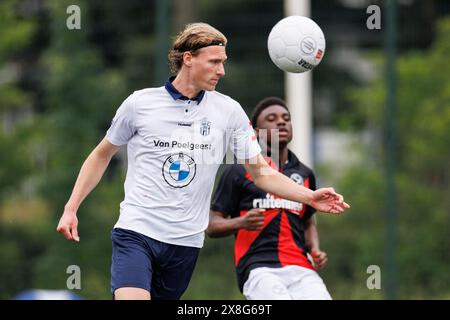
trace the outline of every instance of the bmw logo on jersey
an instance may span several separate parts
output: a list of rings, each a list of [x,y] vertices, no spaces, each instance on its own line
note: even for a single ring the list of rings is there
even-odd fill
[[[166,183],[173,187],[178,188],[182,188],[187,186],[194,179],[196,172],[196,164],[193,158],[183,153],[178,153],[168,157],[165,161],[162,168],[162,172],[164,179]]]

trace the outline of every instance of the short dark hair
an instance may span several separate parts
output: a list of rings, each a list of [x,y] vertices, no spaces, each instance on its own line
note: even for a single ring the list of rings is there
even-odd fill
[[[289,110],[286,105],[285,101],[278,97],[272,96],[274,97],[267,97],[263,99],[257,104],[253,113],[251,121],[252,123],[253,128],[257,128],[257,121],[259,116],[262,112],[265,109],[273,105],[279,105],[286,109],[289,113]]]

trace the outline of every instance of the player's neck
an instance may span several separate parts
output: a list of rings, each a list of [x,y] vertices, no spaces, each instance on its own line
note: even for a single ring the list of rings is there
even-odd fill
[[[280,146],[280,148],[278,150],[278,154],[276,154],[268,152],[268,154],[275,163],[276,161],[276,165],[280,168],[288,161],[288,150],[287,145],[285,146]]]
[[[279,154],[279,161],[280,161],[279,165],[280,169],[288,160],[288,149],[285,145],[285,147],[280,147]]]
[[[198,95],[198,93],[202,90],[195,86],[189,78],[189,74],[183,70],[180,70],[176,77],[173,81],[172,84],[180,93],[189,98],[192,98]]]

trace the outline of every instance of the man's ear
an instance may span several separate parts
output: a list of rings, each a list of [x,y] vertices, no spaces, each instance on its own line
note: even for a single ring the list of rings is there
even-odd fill
[[[187,51],[183,53],[183,64],[184,64],[189,67],[193,66],[192,65],[192,59],[193,57],[191,52],[189,51]]]

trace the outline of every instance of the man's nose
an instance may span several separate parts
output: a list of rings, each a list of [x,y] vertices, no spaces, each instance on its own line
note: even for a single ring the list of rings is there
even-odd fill
[[[225,74],[225,69],[223,64],[220,64],[217,70],[217,75],[221,77],[223,77]]]
[[[276,124],[278,125],[276,126],[281,126],[283,127],[287,125],[285,124],[287,124],[285,119],[283,117],[279,117],[277,120]]]

